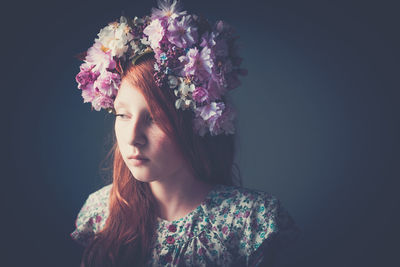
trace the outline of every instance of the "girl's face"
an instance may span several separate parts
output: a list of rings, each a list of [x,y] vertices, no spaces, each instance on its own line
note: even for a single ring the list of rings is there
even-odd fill
[[[114,107],[116,112],[115,130],[118,146],[124,161],[134,177],[143,182],[150,182],[175,176],[183,169],[185,165],[179,151],[170,139],[160,128],[155,121],[151,117],[147,103],[142,93],[128,82],[123,80],[114,103]]]

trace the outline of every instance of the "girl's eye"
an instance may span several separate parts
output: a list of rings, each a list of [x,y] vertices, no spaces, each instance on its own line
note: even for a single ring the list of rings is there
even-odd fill
[[[121,117],[119,118],[126,119],[127,117],[127,115],[123,114],[115,114],[116,117]]]

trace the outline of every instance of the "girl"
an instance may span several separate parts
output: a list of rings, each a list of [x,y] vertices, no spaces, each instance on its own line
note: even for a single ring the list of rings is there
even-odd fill
[[[87,52],[76,79],[85,102],[91,102],[94,110],[107,109],[115,115],[115,144],[113,149],[114,163],[112,183],[91,194],[78,214],[76,229],[71,235],[73,239],[86,246],[81,266],[272,266],[281,248],[296,236],[298,231],[291,218],[275,197],[265,192],[242,188],[240,179],[234,174],[234,112],[227,99],[227,92],[238,86],[238,75],[243,74],[237,54],[231,28],[221,21],[212,26],[204,19],[181,10],[176,1],[159,2],[159,9],[153,9],[151,16],[129,20],[124,17],[101,30],[94,44]]]

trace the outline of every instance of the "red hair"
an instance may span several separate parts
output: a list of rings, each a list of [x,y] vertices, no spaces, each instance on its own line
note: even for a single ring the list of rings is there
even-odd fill
[[[114,142],[113,153],[113,185],[110,193],[109,204],[109,216],[103,229],[95,235],[94,239],[85,250],[82,261],[81,266],[143,266],[150,252],[152,239],[156,225],[158,208],[148,183],[142,182],[135,179],[124,162],[116,142]],[[239,172],[233,172],[238,169],[234,161],[234,135],[208,136],[201,137],[195,133],[192,126],[193,112],[177,110],[174,105],[176,97],[170,88],[158,88],[153,77],[154,55],[145,55],[137,63],[126,68],[122,78],[127,80],[133,86],[140,89],[146,100],[151,114],[161,128],[177,145],[196,178],[210,184],[223,184],[228,185],[241,184]]]

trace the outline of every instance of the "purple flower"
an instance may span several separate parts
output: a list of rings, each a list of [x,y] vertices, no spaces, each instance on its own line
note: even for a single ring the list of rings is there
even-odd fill
[[[230,25],[223,21],[219,21],[217,22],[216,23],[214,27],[215,29],[218,33],[226,33],[230,34],[232,31],[232,29]]]
[[[85,59],[85,61],[91,65],[94,65],[93,70],[93,71],[97,72],[96,71],[100,72],[107,69],[115,69],[116,65],[116,63],[111,55],[110,50],[104,47],[101,43],[97,42],[92,46],[92,47],[88,49],[87,55]]]
[[[199,77],[199,79],[204,80],[208,79],[210,74],[211,74],[213,65],[213,61],[210,55],[212,51],[208,47],[204,47],[199,54],[198,48],[193,48],[188,51],[187,55],[179,58],[180,61],[186,63],[182,71],[182,75],[185,76],[195,75]]]
[[[189,16],[183,16],[180,20],[176,19],[170,22],[169,26],[168,27],[167,37],[170,42],[178,47],[182,48],[186,48],[192,46],[195,42],[196,44],[198,36],[197,33],[197,28],[190,26],[191,21],[191,17]]]
[[[233,123],[235,116],[234,110],[231,107],[227,106],[227,108],[223,102],[211,102],[211,103],[196,109],[197,121],[195,118],[195,129],[200,131],[202,137],[208,129],[211,135],[218,135],[222,133],[229,134],[234,134],[234,127]],[[203,123],[200,121],[203,120]]]
[[[197,102],[200,103],[204,102],[208,100],[208,92],[205,88],[201,87],[196,87],[192,94],[192,98]]]
[[[165,31],[161,21],[158,19],[156,19],[152,21],[143,31],[144,34],[147,35],[150,43],[150,45],[153,50],[157,50],[160,46],[160,42],[164,36]]]
[[[210,132],[215,135],[218,135],[222,133],[229,134],[234,134],[234,125],[233,123],[236,115],[233,109],[229,106],[225,106],[225,108],[221,116],[219,116],[214,122],[213,120],[211,125],[210,123]]]
[[[224,76],[213,73],[209,79],[207,86],[207,90],[209,94],[209,98],[211,101],[216,100],[222,98],[220,97],[226,93],[225,85],[225,81]]]
[[[215,103],[217,102],[212,102],[212,103],[205,105],[196,109],[199,115],[202,119],[206,121],[212,118],[216,118],[220,117],[225,106],[223,102]]]
[[[228,52],[229,50],[228,45],[225,39],[218,39],[216,42],[214,47],[213,48],[213,52],[215,56],[223,57],[227,57],[228,56]]]
[[[97,79],[94,84],[95,87],[104,95],[111,97],[111,96],[115,96],[120,85],[121,80],[120,79],[120,75],[116,73],[114,73],[107,71],[103,71]]]
[[[212,47],[217,43],[214,41],[215,35],[212,31],[211,33],[207,32],[202,35],[200,45],[202,47],[207,47],[205,46]]]

